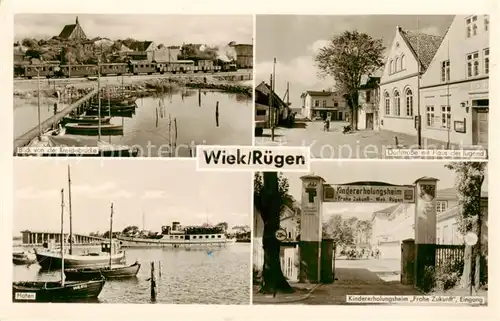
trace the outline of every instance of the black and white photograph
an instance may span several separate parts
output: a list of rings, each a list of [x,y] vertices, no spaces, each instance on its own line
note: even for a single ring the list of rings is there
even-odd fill
[[[256,32],[255,145],[310,146],[314,158],[386,158],[388,149],[478,150],[485,156],[488,148],[489,80],[490,68],[489,41],[490,17],[483,15],[346,15],[341,16],[273,15],[256,15]]]
[[[193,160],[177,161],[148,160],[138,161],[116,160],[55,161],[47,158],[16,158],[14,164],[13,260],[12,302],[49,302],[203,304],[250,305],[251,243],[251,195],[252,173],[197,172]]]
[[[255,174],[254,183],[253,262],[253,304],[342,305],[369,304],[422,304],[447,305],[454,304],[486,306],[488,298],[488,171],[486,162],[430,162],[400,160],[392,162],[313,162],[310,174],[265,172]],[[430,302],[431,297],[444,298],[442,302]]]
[[[253,15],[192,15],[68,14],[19,14],[14,16],[14,84],[13,88],[14,156],[75,156],[164,157],[194,157],[196,145],[251,145],[253,138],[252,126],[253,46]]]

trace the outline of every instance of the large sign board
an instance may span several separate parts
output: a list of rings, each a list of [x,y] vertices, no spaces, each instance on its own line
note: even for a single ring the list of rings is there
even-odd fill
[[[385,186],[373,185],[327,185],[329,184],[323,186],[323,198],[324,202],[344,202],[367,203],[415,203],[415,189],[413,186],[397,185],[389,185]]]

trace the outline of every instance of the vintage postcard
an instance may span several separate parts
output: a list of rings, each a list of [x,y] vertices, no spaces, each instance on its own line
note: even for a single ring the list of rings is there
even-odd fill
[[[250,304],[250,269],[251,173],[197,172],[193,161],[164,161],[132,162],[87,160],[80,162],[31,159],[15,159],[14,174],[16,182],[14,187],[13,244],[13,271],[12,302],[116,303],[215,304]],[[161,172],[163,180],[154,179]],[[225,197],[231,193],[230,201]],[[131,176],[124,173],[138,173]]]
[[[453,305],[486,305],[488,300],[488,173],[487,162],[411,162],[403,160],[395,162],[314,162],[311,169],[314,174],[283,173],[256,173],[254,184],[253,261],[253,304],[339,305]]]
[[[483,159],[487,158],[488,138],[490,53],[489,46],[490,16],[484,15],[355,15],[333,16],[256,15],[256,38],[255,141],[258,145],[310,146],[312,155],[317,158],[380,158]]]
[[[19,14],[14,17],[13,69],[14,83],[14,156],[69,156],[162,157],[193,157],[197,145],[252,145],[252,132],[253,22],[253,15],[204,16],[196,15],[147,15],[69,14]]]

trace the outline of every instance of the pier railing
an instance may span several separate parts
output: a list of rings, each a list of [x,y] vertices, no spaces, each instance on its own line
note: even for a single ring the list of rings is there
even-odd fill
[[[41,123],[41,129],[42,133],[46,131],[53,126],[54,123],[58,121],[89,100],[98,93],[96,88],[89,93],[84,96],[74,103],[68,106],[60,111],[54,115],[50,117]],[[14,139],[13,150],[15,156],[19,147],[23,147],[30,143],[33,139],[37,137],[39,133],[39,129],[38,125],[33,128],[24,134]]]

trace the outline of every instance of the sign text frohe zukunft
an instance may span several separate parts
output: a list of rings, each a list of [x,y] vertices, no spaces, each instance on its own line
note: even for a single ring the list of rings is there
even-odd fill
[[[398,203],[403,202],[410,203],[414,202],[414,187],[410,186],[395,186],[353,185],[324,185],[324,202],[365,202]]]

